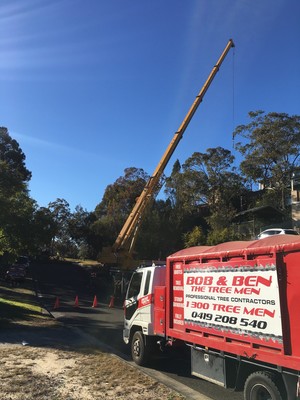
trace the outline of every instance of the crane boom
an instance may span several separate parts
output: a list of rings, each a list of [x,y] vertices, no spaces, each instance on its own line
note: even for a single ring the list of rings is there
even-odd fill
[[[153,174],[145,186],[141,194],[138,198],[132,210],[122,228],[113,246],[113,250],[117,251],[126,245],[130,238],[133,238],[129,250],[130,254],[131,253],[136,237],[136,233],[147,206],[153,198],[158,188],[159,182],[165,168],[176,148],[185,131],[209,87],[231,47],[234,47],[234,43],[232,39],[230,39],[227,44],[215,66],[213,68],[205,83],[200,91],[181,124],[179,128],[175,133],[172,139],[157,166]]]

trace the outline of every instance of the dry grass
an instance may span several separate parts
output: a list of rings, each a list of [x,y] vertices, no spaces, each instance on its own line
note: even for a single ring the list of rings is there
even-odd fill
[[[2,356],[2,365],[0,371],[0,400],[74,400],[115,399],[124,400],[129,398],[134,400],[143,399],[152,400],[156,399],[177,400],[182,400],[183,397],[173,392],[168,388],[145,375],[115,356],[90,349],[83,349],[79,352],[71,351],[6,344],[1,344],[0,349]]]

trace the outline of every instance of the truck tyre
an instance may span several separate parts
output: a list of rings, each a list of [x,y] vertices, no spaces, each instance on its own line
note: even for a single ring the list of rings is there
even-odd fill
[[[273,374],[267,371],[259,371],[250,375],[247,379],[245,383],[244,390],[244,400],[284,400],[277,385],[275,382],[275,378]]]
[[[136,331],[133,336],[131,343],[131,350],[132,358],[133,360],[136,364],[141,366],[146,364],[148,359],[148,349],[145,345],[145,343],[143,335],[140,331]]]

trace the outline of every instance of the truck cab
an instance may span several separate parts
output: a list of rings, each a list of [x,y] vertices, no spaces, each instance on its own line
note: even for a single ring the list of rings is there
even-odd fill
[[[132,275],[127,291],[124,303],[124,320],[123,339],[126,344],[131,344],[131,350],[134,361],[141,365],[145,360],[145,354],[142,355],[140,351],[145,352],[146,345],[145,341],[148,340],[147,347],[148,349],[150,338],[154,338],[154,291],[156,287],[165,285],[165,265],[158,265],[153,263],[151,266],[146,266],[138,268]]]

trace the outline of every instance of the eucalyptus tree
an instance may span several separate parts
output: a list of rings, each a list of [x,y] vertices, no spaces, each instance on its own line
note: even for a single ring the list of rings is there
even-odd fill
[[[158,199],[153,202],[152,206],[148,209],[143,222],[142,227],[139,232],[137,239],[136,248],[140,258],[161,260],[166,258],[166,256],[177,250],[181,245],[180,241],[181,236],[176,226],[176,222],[174,218],[174,211],[170,199]]]
[[[122,226],[132,209],[137,199],[141,193],[149,179],[149,175],[144,170],[139,168],[132,167],[124,169],[124,175],[118,178],[114,183],[107,186],[101,202],[96,207],[95,212],[97,219],[94,225],[94,229],[100,233],[101,231],[105,231],[107,240],[112,246]],[[104,243],[104,245],[108,245],[108,243]]]
[[[242,154],[243,160],[240,166],[243,173],[255,184],[259,184],[261,188],[266,189],[266,193],[273,205],[276,205],[282,209],[286,207],[285,197],[290,189],[290,185],[293,174],[300,167],[300,116],[296,115],[289,116],[287,113],[281,113],[271,112],[267,114],[263,111],[259,110],[254,112],[249,112],[250,122],[245,125],[240,125],[235,129],[234,136],[241,138],[241,141],[237,142],[235,146],[238,151]]]
[[[96,258],[102,243],[101,235],[97,234],[93,228],[93,224],[94,224],[96,220],[96,216],[94,212],[90,212],[85,209],[80,205],[77,205],[74,212],[71,215],[68,222],[68,229],[70,237],[75,241],[78,249],[78,258],[89,258],[93,259]]]
[[[56,223],[49,209],[45,207],[39,207],[36,205],[31,222],[29,226],[30,231],[29,240],[30,240],[28,245],[30,254],[33,254],[38,256],[42,255],[47,256],[51,253],[50,252],[53,238],[56,233]]]
[[[206,219],[210,227],[210,235],[222,232],[223,237],[231,239],[232,235],[229,226],[232,219],[238,211],[236,208],[236,200],[245,189],[244,181],[234,164],[234,157],[230,151],[221,147],[207,149],[206,153],[194,153],[186,162],[183,167],[188,177],[196,182],[196,188],[194,196],[199,204],[206,204],[209,209],[209,215]],[[216,242],[215,236],[212,242]]]
[[[69,256],[76,256],[76,243],[72,239],[69,232],[69,223],[71,216],[71,212],[69,203],[65,199],[61,198],[57,198],[56,200],[48,204],[48,208],[52,216],[54,223],[55,228],[54,231],[55,232],[52,239],[52,251],[53,255],[62,256],[62,257]]]
[[[195,223],[190,228],[188,232],[183,230],[183,233],[188,233],[185,237],[184,242],[189,244],[191,240],[204,242],[203,235],[209,230],[219,231],[227,228],[231,220],[237,211],[235,205],[236,199],[244,188],[244,182],[238,171],[234,165],[234,157],[230,151],[221,147],[209,148],[205,153],[195,152],[185,162],[180,169],[178,162],[174,167],[171,176],[166,181],[166,193],[170,195],[182,214],[198,215],[202,214],[202,223]],[[208,228],[205,224],[204,219],[209,224]],[[195,226],[199,227],[195,230]]]
[[[11,137],[7,129],[3,127],[0,130],[0,223],[0,255],[5,252],[16,253],[20,252],[23,248],[25,251],[28,244],[29,232],[29,226],[35,207],[35,202],[28,196],[28,183],[31,178],[31,173],[27,168],[25,163],[26,157],[16,140]]]
[[[21,191],[27,191],[27,185],[31,178],[31,172],[27,168],[25,163],[26,157],[16,140],[11,137],[7,129],[1,126],[0,131],[0,196],[9,196]]]

